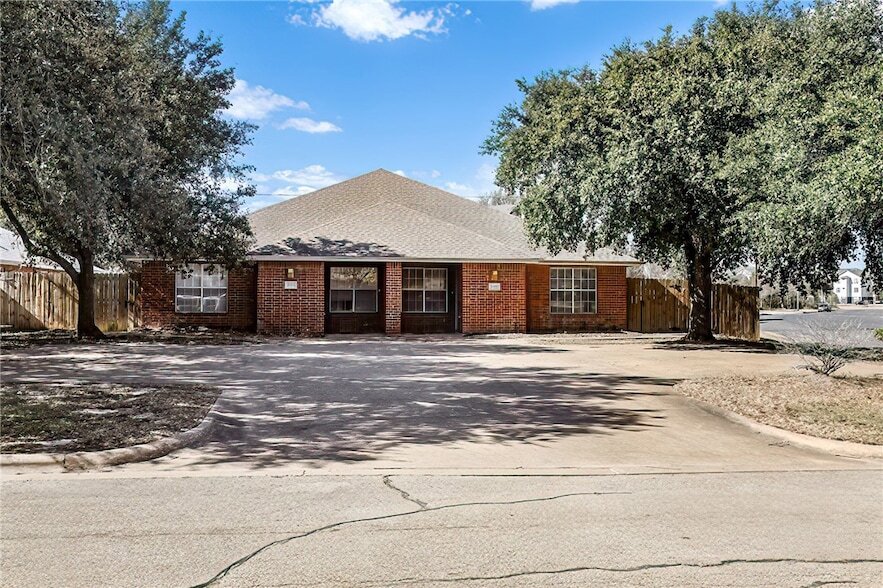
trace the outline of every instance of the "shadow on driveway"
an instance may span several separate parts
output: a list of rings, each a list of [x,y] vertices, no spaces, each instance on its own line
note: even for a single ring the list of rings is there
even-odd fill
[[[396,446],[440,444],[462,441],[496,444],[545,442],[573,435],[605,435],[617,431],[640,431],[661,425],[662,415],[639,402],[648,385],[672,385],[675,380],[617,375],[550,367],[554,362],[533,361],[543,354],[546,359],[563,350],[455,339],[417,342],[374,338],[370,340],[293,340],[256,345],[200,346],[149,344],[121,344],[50,346],[23,350],[5,357],[4,376],[11,381],[37,381],[198,382],[220,386],[224,391],[217,407],[222,416],[211,438],[202,446],[191,465],[209,465],[236,462],[258,469],[297,461],[316,465],[376,459]]]

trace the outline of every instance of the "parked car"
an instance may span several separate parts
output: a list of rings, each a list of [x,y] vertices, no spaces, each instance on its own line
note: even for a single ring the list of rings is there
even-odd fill
[[[829,312],[831,311],[831,307],[829,303],[825,302],[819,302],[817,307],[817,311],[820,312]]]

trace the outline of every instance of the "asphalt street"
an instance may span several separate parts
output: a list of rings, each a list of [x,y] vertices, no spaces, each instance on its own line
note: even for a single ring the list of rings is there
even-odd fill
[[[157,477],[122,479],[88,475],[22,481],[4,485],[4,586],[423,586],[762,586],[799,587],[828,585],[879,586],[883,575],[880,474],[877,470],[616,475],[492,476],[470,475]]]
[[[761,323],[761,332],[763,336],[772,335],[787,338],[800,338],[807,324],[814,324],[827,329],[835,329],[847,322],[853,330],[863,331],[866,345],[883,347],[883,342],[874,338],[872,332],[875,328],[883,328],[883,304],[864,307],[842,306],[829,312],[805,311],[762,311],[760,319]]]

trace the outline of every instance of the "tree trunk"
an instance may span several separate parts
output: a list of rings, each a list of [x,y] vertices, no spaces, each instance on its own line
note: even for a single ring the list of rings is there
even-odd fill
[[[77,258],[80,264],[78,275],[74,280],[77,286],[78,296],[77,338],[104,338],[105,334],[95,325],[95,285],[94,280],[93,257],[88,253]]]
[[[688,290],[691,303],[688,330],[685,340],[693,342],[711,342],[715,340],[712,329],[712,307],[711,298],[713,290],[711,248],[706,244],[701,242],[697,245],[690,241],[685,248],[687,267]]]

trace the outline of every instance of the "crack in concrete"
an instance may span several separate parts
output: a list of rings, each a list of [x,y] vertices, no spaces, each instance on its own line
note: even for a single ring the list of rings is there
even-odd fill
[[[553,575],[589,571],[598,571],[616,573],[631,573],[652,570],[683,567],[688,568],[712,568],[743,564],[801,563],[812,564],[838,564],[883,563],[883,559],[850,559],[826,560],[787,558],[763,558],[759,559],[731,559],[708,563],[691,563],[681,562],[661,563],[619,568],[599,566],[579,566],[550,570],[523,571],[491,576],[470,576],[435,578],[406,578],[385,582],[385,585],[396,584],[448,583],[459,582],[503,580],[536,575]],[[835,584],[856,583],[850,579],[841,581],[819,581],[811,584],[805,588],[812,588],[829,584]]]
[[[421,510],[426,509],[427,507],[427,503],[413,497],[407,492],[393,484],[391,480],[391,475],[385,475],[381,477],[384,485],[397,492],[406,500],[419,506]]]
[[[475,576],[432,578],[405,578],[388,581],[378,581],[374,580],[359,582],[359,585],[370,586],[388,586],[398,584],[444,583],[503,580],[527,576],[540,575],[550,575],[588,571],[603,571],[615,573],[631,573],[652,570],[681,567],[698,568],[706,568],[723,567],[728,565],[749,564],[795,563],[844,565],[858,563],[883,563],[881,559],[855,559],[825,560],[786,558],[764,558],[762,559],[734,559],[708,563],[670,563],[650,564],[621,568],[614,568],[598,566],[582,566],[552,570],[525,571],[493,576]],[[838,584],[858,584],[853,580],[833,580],[829,581],[819,580],[801,588],[817,588],[823,586]],[[283,588],[303,584],[282,583],[284,584],[273,584],[271,588]]]
[[[312,529],[308,531],[279,539],[266,544],[230,564],[207,581],[193,586],[192,588],[205,588],[221,580],[233,570],[249,561],[263,552],[280,545],[328,530],[365,522],[371,522],[457,508],[480,506],[498,506],[526,504],[558,500],[572,497],[610,495],[629,495],[633,492],[575,492],[545,497],[515,500],[511,501],[482,501],[452,504],[433,507],[424,507],[414,510],[397,513],[352,519],[340,521]]]

